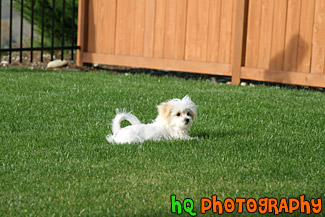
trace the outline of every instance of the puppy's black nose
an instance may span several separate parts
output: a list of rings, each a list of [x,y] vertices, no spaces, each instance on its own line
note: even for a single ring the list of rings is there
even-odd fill
[[[188,124],[189,122],[189,118],[186,118],[185,120],[185,124]]]

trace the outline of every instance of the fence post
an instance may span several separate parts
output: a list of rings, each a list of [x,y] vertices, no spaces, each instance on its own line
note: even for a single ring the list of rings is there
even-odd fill
[[[77,66],[82,67],[83,65],[83,54],[85,47],[85,39],[86,15],[87,17],[86,8],[86,3],[89,1],[85,0],[79,0],[78,11],[78,27],[77,42],[77,46],[80,46],[80,49],[77,49],[77,57],[76,62]]]
[[[244,47],[246,30],[245,30],[247,15],[248,17],[248,0],[236,0],[235,4],[236,16],[235,14],[234,41],[233,51],[232,68],[232,84],[239,84],[241,79],[241,68],[244,61],[245,50]]]

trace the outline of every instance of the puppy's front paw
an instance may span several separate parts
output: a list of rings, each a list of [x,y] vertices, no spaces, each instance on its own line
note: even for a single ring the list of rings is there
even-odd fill
[[[188,140],[199,140],[199,138],[197,137],[193,137],[187,136],[187,137],[183,139]]]
[[[199,138],[197,137],[190,137],[190,140],[197,140],[198,142]]]

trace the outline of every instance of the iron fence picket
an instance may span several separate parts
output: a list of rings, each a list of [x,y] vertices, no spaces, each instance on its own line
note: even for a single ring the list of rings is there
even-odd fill
[[[21,17],[20,22],[20,48],[22,49],[23,47],[23,22],[24,8],[23,10],[24,6],[24,0],[21,0],[21,3],[20,8],[21,6],[20,15],[21,16],[20,19]],[[21,49],[20,52],[20,56],[19,60],[21,64],[23,59],[22,55],[22,51]]]

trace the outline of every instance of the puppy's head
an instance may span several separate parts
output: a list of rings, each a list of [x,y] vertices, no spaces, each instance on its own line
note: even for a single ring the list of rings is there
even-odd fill
[[[192,124],[196,117],[197,111],[197,107],[192,101],[188,95],[187,95],[182,99],[173,99],[163,103],[158,106],[158,113],[159,111],[158,121],[163,121],[170,127],[175,129],[176,130],[189,130]]]

